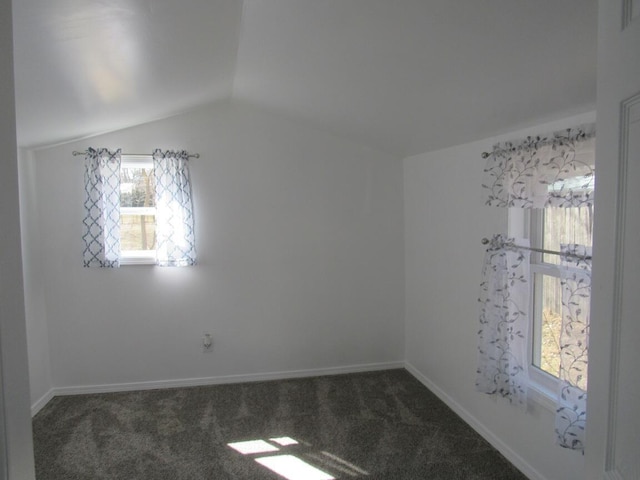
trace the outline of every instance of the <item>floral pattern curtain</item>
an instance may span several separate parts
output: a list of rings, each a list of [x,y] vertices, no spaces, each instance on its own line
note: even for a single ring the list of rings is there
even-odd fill
[[[490,206],[532,208],[593,206],[594,175],[595,125],[590,124],[544,136],[528,137],[522,142],[508,142],[496,144],[489,155],[484,172],[483,184],[485,203]]]
[[[84,203],[85,215],[83,222],[84,260],[84,267],[104,267],[111,268],[119,266],[120,248],[120,176],[121,154],[120,150],[110,151],[105,148],[95,150],[89,147],[85,157],[85,199]]]
[[[562,263],[565,269],[561,282],[562,288],[562,322],[560,338],[560,382],[558,395],[555,428],[558,443],[565,448],[584,451],[584,442],[586,419],[587,385],[587,360],[588,356],[591,284],[591,248],[580,245],[561,245]]]
[[[493,237],[486,253],[479,301],[481,305],[476,388],[483,393],[500,395],[508,399],[513,403],[526,408],[528,380],[528,369],[527,344],[529,336],[529,292],[530,288],[529,259],[529,251],[515,248],[513,244],[528,246],[528,240],[509,238],[499,234]]]
[[[593,206],[595,179],[595,123],[540,136],[529,137],[519,142],[506,142],[495,144],[487,159],[482,186],[486,205],[500,207],[535,208],[558,207],[563,208]],[[513,248],[514,240],[497,234],[492,240],[486,255],[482,282],[477,389],[487,393],[498,393],[521,405],[526,402],[527,370],[529,362],[526,343],[530,341],[528,312],[531,290],[530,286],[528,243],[521,239],[514,242],[525,249]],[[555,428],[559,445],[576,450],[583,450],[586,414],[590,284],[590,248],[578,245],[562,245],[563,274],[561,280],[563,295],[563,319],[560,343],[561,366]]]
[[[195,239],[193,209],[190,178],[188,167],[188,153],[184,151],[165,151],[155,150],[153,154],[154,172],[156,183],[156,214],[157,256],[156,263],[160,266],[181,266],[194,265],[196,261]]]

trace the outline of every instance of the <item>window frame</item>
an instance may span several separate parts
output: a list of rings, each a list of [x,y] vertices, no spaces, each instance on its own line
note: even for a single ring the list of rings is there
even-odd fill
[[[551,410],[556,410],[556,397],[560,382],[559,378],[552,375],[535,365],[534,358],[536,348],[534,344],[539,336],[541,328],[541,317],[539,322],[535,315],[536,313],[535,304],[541,296],[535,294],[536,273],[542,273],[552,269],[558,271],[558,267],[550,264],[541,264],[537,261],[542,260],[542,254],[531,250],[530,263],[530,279],[529,326],[529,338],[527,351],[530,397],[545,407]],[[513,207],[508,209],[508,231],[510,236],[529,239],[531,247],[542,248],[542,209],[526,209]]]
[[[530,258],[531,292],[530,312],[531,318],[531,340],[529,344],[531,351],[529,355],[530,363],[529,371],[530,379],[538,389],[551,396],[558,390],[560,383],[559,377],[549,373],[536,364],[541,362],[541,347],[543,318],[542,313],[542,287],[543,275],[561,279],[561,267],[557,265],[544,262],[544,253],[532,251]],[[530,245],[535,248],[544,248],[543,236],[544,214],[545,209],[531,209],[528,213],[529,233]]]
[[[532,398],[542,405],[552,410],[556,410],[556,398],[560,383],[560,379],[544,370],[536,365],[536,358],[539,362],[540,346],[535,344],[541,339],[542,317],[541,311],[542,297],[540,293],[542,282],[542,275],[546,275],[560,279],[564,268],[558,265],[543,262],[543,253],[531,251],[530,256],[530,285],[529,320],[528,363],[529,389],[533,393]],[[531,248],[544,248],[543,241],[544,209],[525,209],[514,207],[508,209],[508,231],[510,236],[529,239]]]
[[[120,266],[137,265],[156,265],[156,249],[148,250],[123,250],[121,247],[120,254]],[[153,155],[122,155],[120,169],[127,168],[148,168],[153,170]],[[120,215],[153,215],[154,217],[158,214],[156,207],[124,207],[120,206]]]

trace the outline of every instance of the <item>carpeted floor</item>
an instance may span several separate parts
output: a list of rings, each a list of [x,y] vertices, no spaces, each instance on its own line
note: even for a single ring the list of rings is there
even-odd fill
[[[315,480],[330,479],[402,480],[419,479],[437,480],[526,479],[514,467],[435,396],[405,370],[390,371],[253,383],[133,392],[56,397],[36,415],[33,421],[37,479],[42,480],[187,480],[264,479]],[[280,464],[304,463],[324,472],[282,476],[274,473],[262,464]],[[239,449],[257,446],[262,452],[240,454]],[[232,448],[229,443],[252,442]]]

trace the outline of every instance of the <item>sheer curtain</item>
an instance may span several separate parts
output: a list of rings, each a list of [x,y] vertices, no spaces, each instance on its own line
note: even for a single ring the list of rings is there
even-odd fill
[[[105,148],[96,149],[88,148],[85,158],[85,199],[84,203],[85,215],[83,222],[83,233],[84,249],[83,254],[85,267],[104,267],[109,268],[118,267],[120,263],[120,178],[121,153],[120,149],[112,152]]]
[[[156,182],[156,214],[157,256],[156,263],[160,266],[181,266],[194,265],[196,260],[193,208],[190,178],[188,167],[188,153],[184,151],[167,151],[163,152],[158,149],[153,152],[154,173]]]
[[[550,207],[575,207],[593,205],[595,150],[595,124],[589,124],[545,136],[529,137],[519,143],[507,142],[496,144],[489,155],[484,173],[483,186],[486,205],[501,207],[539,208]]]
[[[476,388],[483,393],[498,394],[519,406],[526,407],[528,383],[528,351],[527,344],[529,337],[529,292],[530,288],[529,251],[515,248],[514,244],[527,246],[528,240],[509,238],[499,234],[492,238],[486,253],[482,276],[481,292],[479,300],[481,305]]]
[[[578,450],[584,450],[584,443],[586,420],[587,386],[587,365],[589,337],[591,282],[591,248],[580,245],[561,245],[562,257],[562,264],[565,269],[561,282],[562,290],[562,321],[560,337],[561,350],[558,399],[555,426],[558,443],[563,447]]]
[[[488,155],[482,186],[486,205],[500,207],[535,208],[592,206],[595,181],[595,124],[589,124],[541,136],[528,137],[520,142],[497,143]],[[511,247],[515,244],[527,247],[528,243],[521,239],[509,239],[502,235],[495,235],[485,257],[480,302],[481,302],[477,388],[481,391],[492,394],[499,394],[520,405],[526,402],[528,358],[526,352],[526,342],[530,342],[528,313],[530,297],[528,251]],[[590,256],[590,247],[578,245],[564,245],[562,259],[565,271],[561,283],[563,291],[563,319],[560,346],[561,364],[555,428],[559,445],[576,450],[583,450],[586,417],[588,340],[591,262],[584,257]]]

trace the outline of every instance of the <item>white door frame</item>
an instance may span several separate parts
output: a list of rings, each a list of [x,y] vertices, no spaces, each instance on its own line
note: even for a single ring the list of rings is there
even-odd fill
[[[596,162],[597,177],[594,234],[592,299],[589,359],[589,387],[587,432],[585,456],[587,480],[634,480],[640,477],[640,459],[637,454],[640,450],[640,421],[637,414],[629,414],[640,402],[640,390],[636,374],[640,364],[640,355],[633,341],[639,341],[638,312],[633,310],[639,303],[636,284],[639,265],[637,236],[640,231],[640,211],[637,204],[640,186],[640,147],[631,131],[637,131],[636,117],[640,118],[640,7],[639,0],[599,0],[598,37],[598,74]]]

